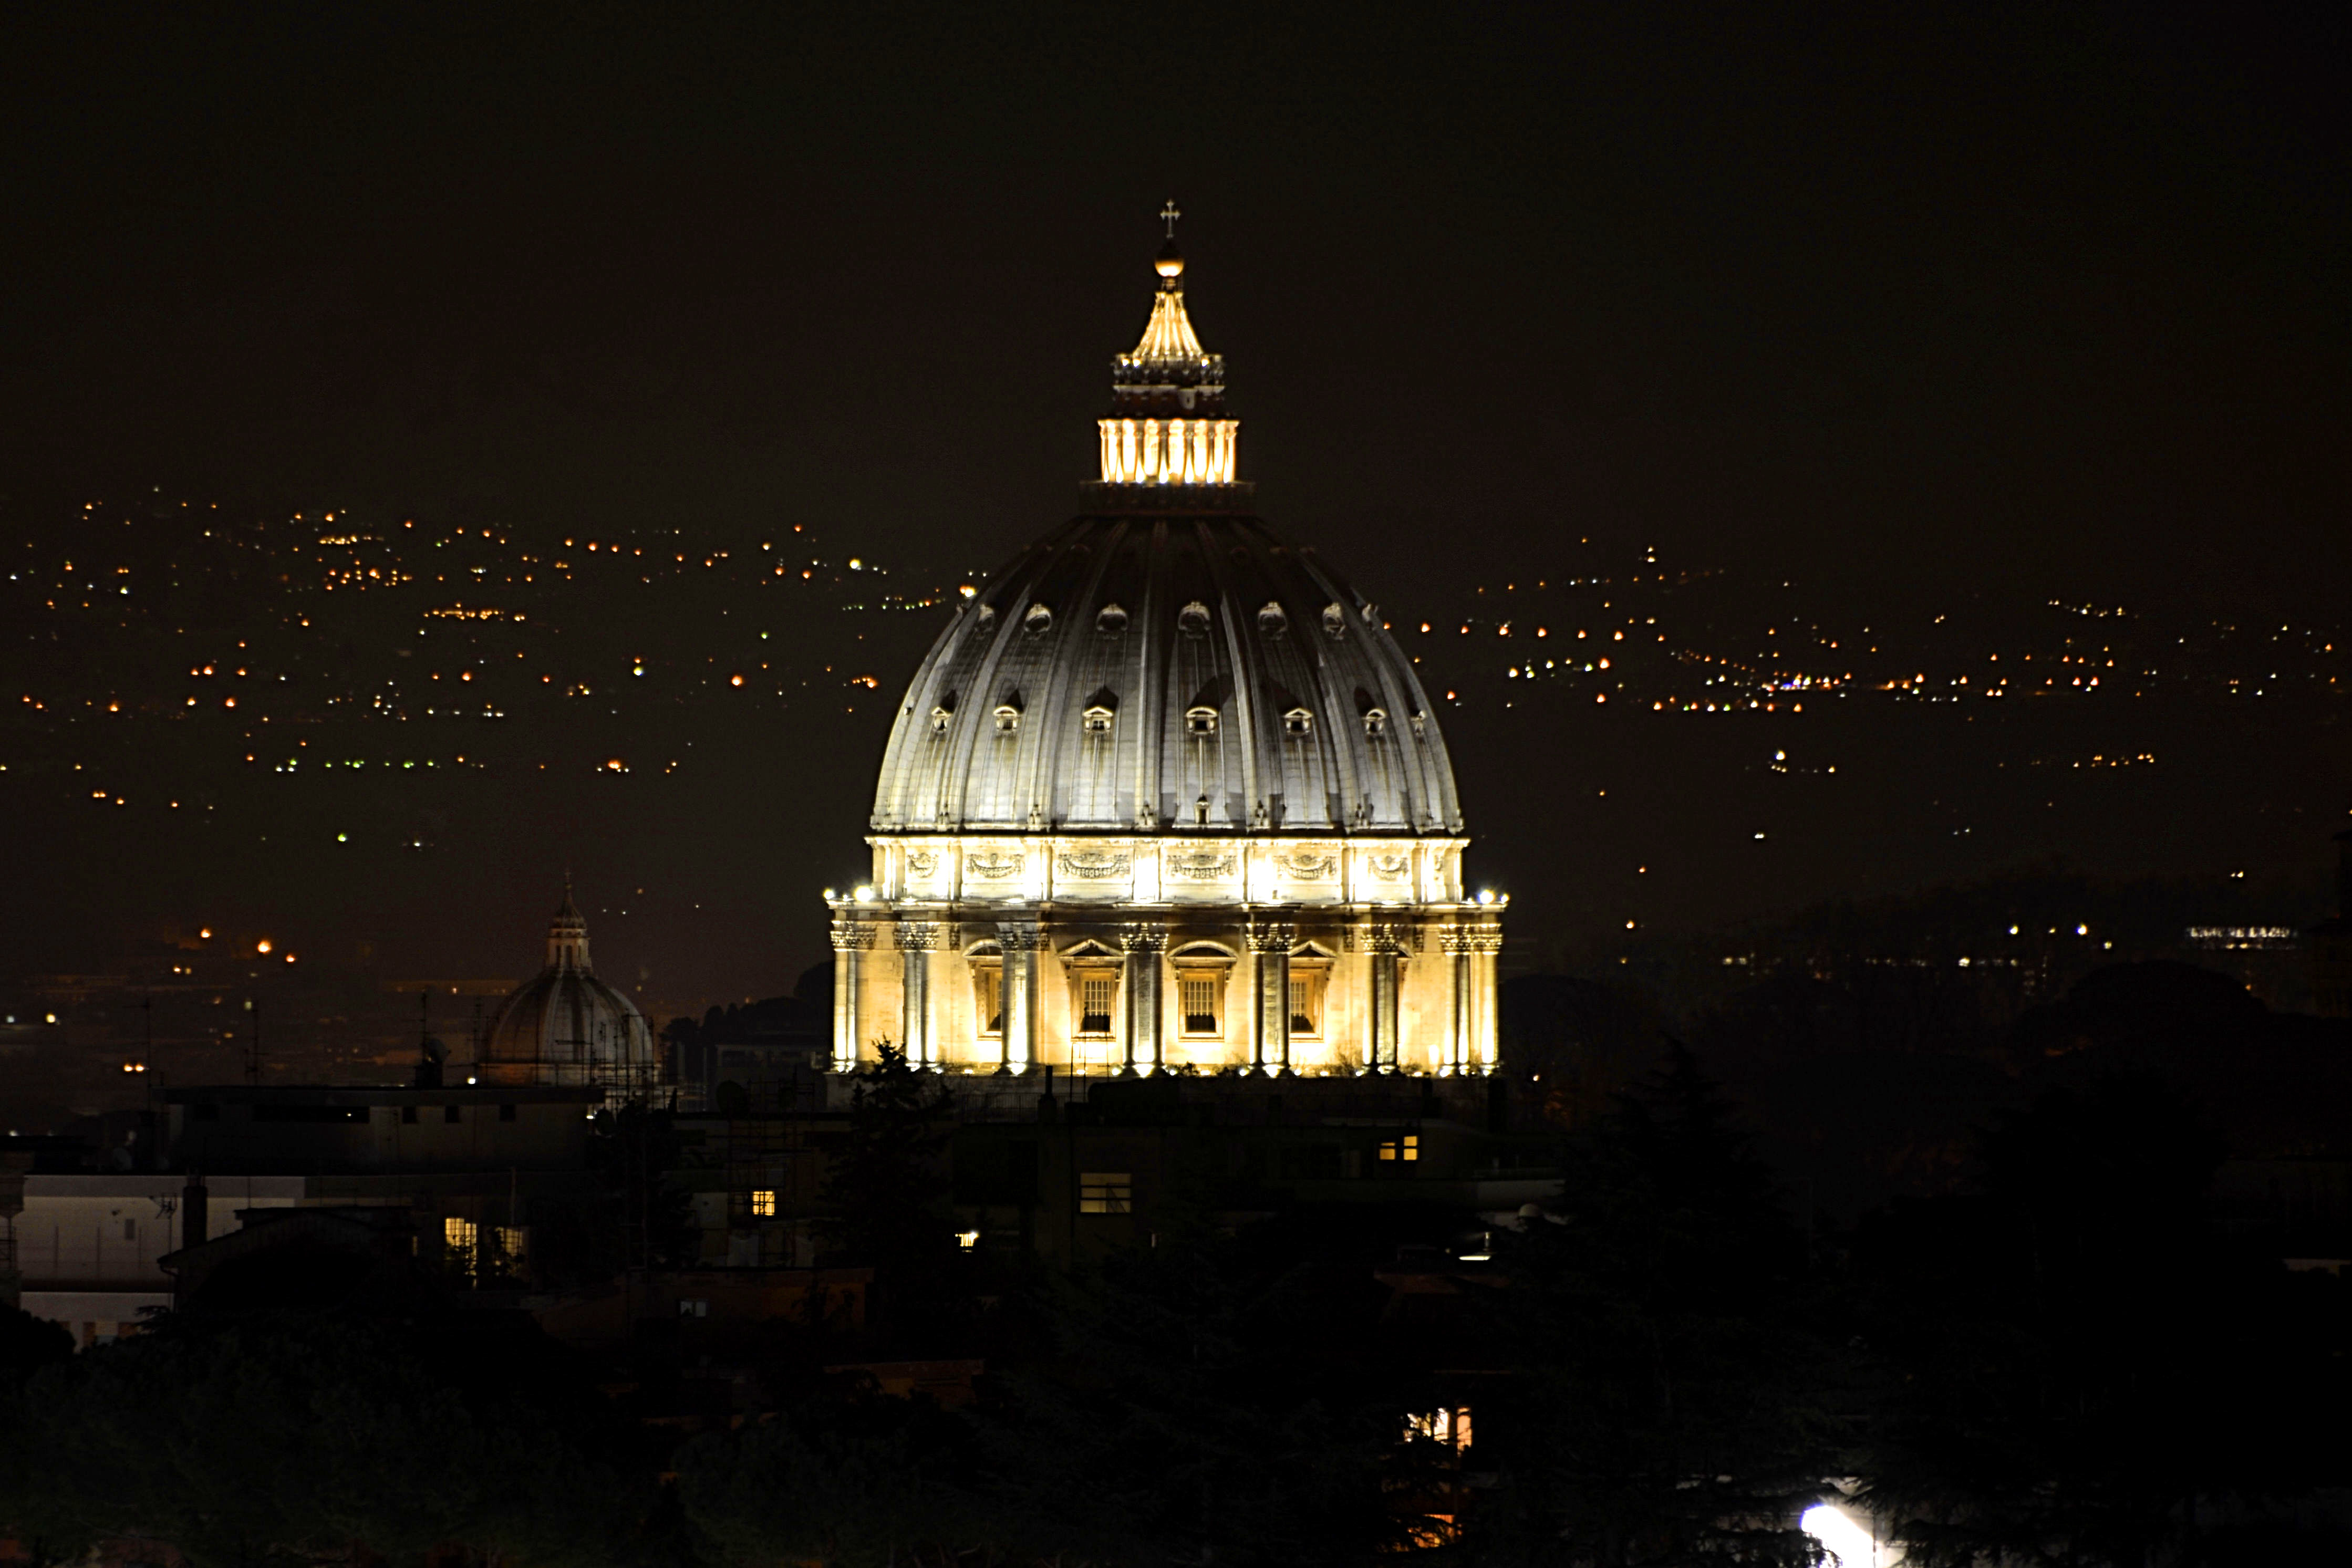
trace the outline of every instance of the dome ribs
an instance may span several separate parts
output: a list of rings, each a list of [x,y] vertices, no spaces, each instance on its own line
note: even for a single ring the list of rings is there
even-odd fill
[[[1172,510],[1150,517],[1124,513],[1081,517],[1022,554],[942,631],[897,715],[872,817],[877,831],[1026,830],[1032,819],[1059,831],[1119,833],[1172,829],[1333,834],[1459,831],[1460,822],[1444,744],[1415,671],[1368,604],[1308,551],[1280,544],[1254,516]],[[990,713],[1013,687],[1026,694],[1018,723],[1000,736]],[[1194,733],[1186,713],[1204,705],[1216,712],[1214,726]]]

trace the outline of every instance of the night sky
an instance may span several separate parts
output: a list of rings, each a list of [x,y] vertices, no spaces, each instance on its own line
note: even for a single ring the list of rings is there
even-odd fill
[[[1073,511],[1116,353],[1141,330],[1162,200],[1181,204],[1192,319],[1228,374],[1263,511],[1382,604],[1442,689],[1480,878],[1505,887],[1535,952],[1585,956],[1627,919],[1689,930],[2068,856],[2100,872],[2315,873],[2352,798],[2347,611],[2347,43],[2343,8],[1910,5],[1876,7],[814,8],[249,9],[12,21],[0,68],[0,542],[10,551],[0,800],[12,822],[3,940],[16,969],[102,969],[134,944],[261,932],[377,974],[522,975],[567,866],[580,878],[603,964],[666,1006],[773,992],[824,952],[820,886],[851,879],[889,708],[945,611],[888,607],[969,582]],[[533,557],[531,621],[468,642],[418,612],[449,596],[311,598],[325,512],[415,559],[427,534],[503,583]],[[1499,626],[1617,627],[1631,614],[1656,642],[1620,686],[1529,685]],[[1790,638],[1848,693],[1709,719],[1705,673],[1767,660]],[[437,729],[354,695],[472,660],[509,717]],[[90,561],[185,583],[150,621],[81,611]],[[596,575],[563,540],[659,540],[677,571]],[[2041,706],[1973,699],[2027,653],[2063,674]],[[204,706],[239,643],[288,695]],[[371,763],[331,789],[278,768],[308,746]],[[196,512],[249,531],[208,566]],[[1943,706],[1875,688],[1918,674]]]

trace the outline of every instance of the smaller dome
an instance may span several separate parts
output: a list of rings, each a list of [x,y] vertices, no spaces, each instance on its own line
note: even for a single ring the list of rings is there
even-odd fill
[[[590,962],[586,927],[568,886],[549,930],[547,967],[500,1002],[480,1041],[477,1073],[488,1083],[606,1087],[618,1098],[638,1098],[651,1092],[659,1075],[648,1024],[627,997],[595,977]]]
[[[1160,277],[1171,279],[1181,276],[1184,268],[1184,262],[1178,246],[1171,237],[1162,247],[1155,260],[1155,268]]]

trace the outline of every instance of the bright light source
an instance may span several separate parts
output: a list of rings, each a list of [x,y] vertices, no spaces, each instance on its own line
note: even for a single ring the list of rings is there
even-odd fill
[[[202,927],[199,932],[199,939],[209,939],[213,934],[209,927]]]
[[[1495,901],[1495,895],[1491,890],[1482,890],[1477,896],[1477,902],[1483,905],[1491,905]]]
[[[1840,1568],[1878,1568],[1881,1561],[1874,1534],[1839,1508],[1825,1503],[1811,1508],[1801,1516],[1801,1528],[1832,1554]]]
[[[869,884],[862,884],[856,889],[854,896],[857,902],[869,902],[875,897],[875,889]]]
[[[961,1249],[968,1251],[976,1249],[981,1238],[981,1232],[976,1229],[956,1232],[956,1238]]]
[[[257,953],[266,955],[273,951],[273,944],[268,938],[262,938],[256,943],[256,949]]]

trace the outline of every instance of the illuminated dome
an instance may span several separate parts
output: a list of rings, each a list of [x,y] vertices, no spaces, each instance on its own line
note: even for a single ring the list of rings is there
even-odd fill
[[[1378,612],[1309,551],[1280,544],[1257,517],[1207,510],[1208,497],[1168,497],[1187,510],[1083,516],[1023,553],[960,609],[908,688],[885,756],[871,820],[876,831],[1268,830],[1277,832],[1454,832],[1462,827],[1454,784],[1441,733],[1410,662],[1381,625]]]
[[[926,1068],[1015,1077],[1043,1066],[1071,1073],[1483,1074],[1497,1061],[1496,964],[1506,898],[1464,889],[1465,839],[1450,761],[1423,689],[1373,606],[1309,550],[1282,542],[1255,514],[1253,486],[1236,477],[1239,422],[1225,411],[1223,359],[1204,350],[1189,317],[1173,240],[1155,262],[1156,287],[1142,340],[1113,361],[1111,412],[1099,421],[1100,477],[1083,486],[1081,514],[1021,554],[960,605],[907,688],[883,760],[870,821],[871,878],[828,900],[835,951],[834,1067],[850,1072],[890,1046]]]
[[[658,1074],[649,1028],[631,1000],[594,977],[590,961],[585,925],[567,884],[562,903],[550,926],[547,966],[538,977],[502,1000],[481,1040],[477,1074],[488,1083],[604,1086],[624,1099],[648,1093]]]

